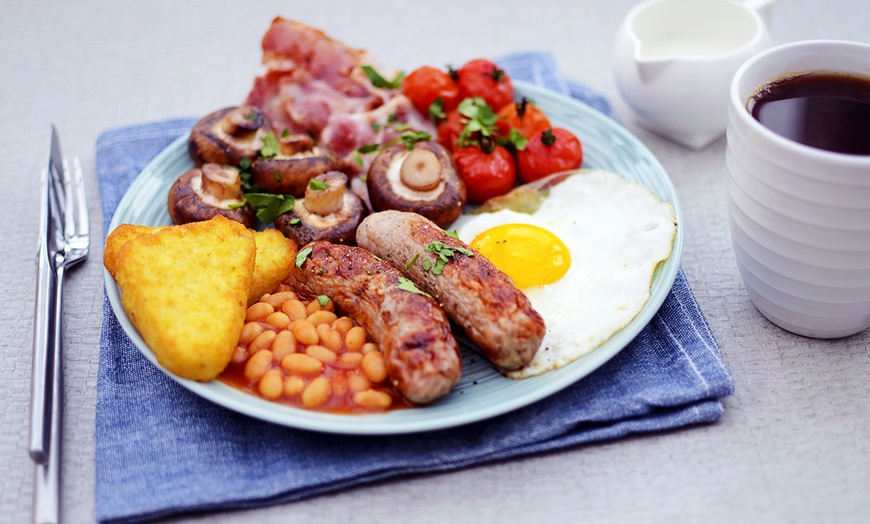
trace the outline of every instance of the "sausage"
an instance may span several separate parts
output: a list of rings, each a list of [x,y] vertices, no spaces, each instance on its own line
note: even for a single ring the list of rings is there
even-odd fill
[[[503,371],[516,370],[528,364],[539,348],[545,332],[545,324],[539,313],[533,309],[529,300],[516,286],[511,279],[488,260],[460,240],[449,236],[433,222],[417,214],[397,211],[383,211],[369,215],[357,229],[357,244],[390,263],[401,271],[421,289],[438,299],[447,314],[466,334],[490,362]],[[440,269],[440,275],[430,267],[437,259],[436,254],[425,251],[434,242],[440,242],[450,247],[467,249],[471,256],[456,251]]]
[[[448,393],[461,377],[462,367],[458,345],[452,334],[449,319],[432,297],[406,289],[407,283],[401,273],[387,263],[376,258],[362,248],[317,241],[307,245],[299,251],[301,257],[310,247],[310,252],[304,260],[294,266],[290,280],[297,292],[310,295],[328,295],[338,307],[363,326],[384,354],[391,381],[404,397],[415,404],[427,404]]]

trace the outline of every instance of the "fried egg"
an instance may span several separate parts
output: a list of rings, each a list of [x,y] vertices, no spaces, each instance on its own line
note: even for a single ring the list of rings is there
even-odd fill
[[[652,277],[656,266],[669,256],[676,231],[675,214],[671,204],[661,202],[645,187],[615,174],[599,170],[587,170],[570,176],[553,187],[532,213],[522,213],[508,209],[463,216],[453,225],[460,239],[472,246],[509,276],[528,297],[546,323],[546,334],[535,357],[526,367],[508,374],[511,378],[523,378],[536,375],[564,366],[597,348],[636,317],[650,297]]]

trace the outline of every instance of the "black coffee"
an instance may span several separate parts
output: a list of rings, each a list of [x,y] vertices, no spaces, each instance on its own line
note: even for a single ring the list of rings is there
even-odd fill
[[[787,138],[809,146],[840,153],[860,155],[870,155],[870,77],[824,72],[808,72],[782,78],[765,85],[750,99],[748,107],[753,117],[766,127]]]

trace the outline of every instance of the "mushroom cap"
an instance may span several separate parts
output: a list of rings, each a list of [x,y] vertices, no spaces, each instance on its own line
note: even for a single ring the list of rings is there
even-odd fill
[[[250,170],[252,183],[264,188],[265,192],[297,196],[303,196],[310,180],[316,176],[331,170],[333,166],[332,159],[316,147],[309,151],[297,153],[289,156],[280,155],[268,158],[260,158],[253,162]]]
[[[225,164],[237,166],[245,159],[252,161],[259,155],[259,151],[263,144],[262,138],[268,134],[270,127],[261,109],[251,105],[228,107],[206,115],[193,126],[188,141],[188,151],[191,158],[198,167],[206,163]]]
[[[175,224],[181,224],[209,220],[217,215],[221,215],[244,225],[249,228],[253,227],[257,220],[255,208],[247,204],[236,208],[230,208],[229,205],[233,203],[241,203],[241,193],[238,199],[220,200],[207,194],[202,188],[202,181],[203,173],[201,168],[194,168],[181,175],[169,190],[167,202],[169,214]]]
[[[422,141],[415,143],[413,151],[421,150],[431,152],[440,164],[440,180],[433,189],[418,190],[408,186],[402,179],[401,171],[403,163],[413,152],[402,144],[396,144],[381,151],[373,161],[368,171],[366,183],[370,202],[374,211],[397,210],[417,213],[433,221],[440,227],[446,227],[460,216],[467,200],[467,191],[464,183],[457,173],[451,157],[444,147],[433,141]]]
[[[275,227],[300,245],[307,244],[316,240],[325,240],[335,243],[351,245],[355,243],[355,237],[356,229],[368,213],[362,201],[358,196],[350,191],[345,190],[343,195],[341,208],[336,212],[321,216],[306,209],[305,198],[297,199],[293,210],[278,217],[275,221]]]

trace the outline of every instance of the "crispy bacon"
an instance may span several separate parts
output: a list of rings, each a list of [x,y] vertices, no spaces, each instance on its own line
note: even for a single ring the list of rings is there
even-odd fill
[[[366,51],[350,48],[319,31],[299,22],[278,17],[274,19],[262,42],[265,74],[256,78],[246,102],[261,107],[274,129],[286,129],[291,133],[310,133],[338,159],[345,170],[353,174],[366,171],[372,158],[364,158],[364,166],[357,165],[353,158],[354,151],[362,146],[376,143],[381,144],[393,139],[407,128],[435,134],[435,127],[424,115],[420,114],[409,100],[397,90],[376,88],[371,83],[360,66],[370,65],[390,79],[372,60]]]

